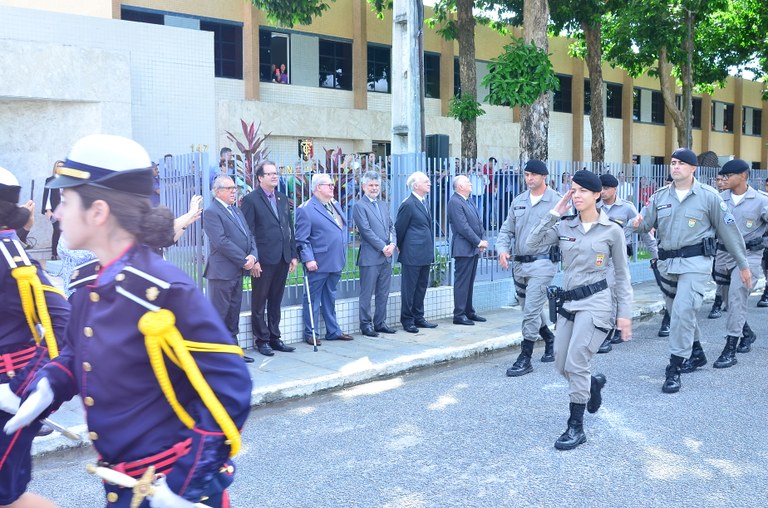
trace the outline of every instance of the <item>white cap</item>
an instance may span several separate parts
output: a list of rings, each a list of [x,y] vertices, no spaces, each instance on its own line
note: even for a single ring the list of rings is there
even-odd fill
[[[11,172],[4,168],[0,167],[0,200],[13,203],[18,203],[20,192],[20,185],[17,178]]]
[[[0,185],[11,186],[20,186],[19,182],[15,175],[14,175],[8,170],[0,166]]]

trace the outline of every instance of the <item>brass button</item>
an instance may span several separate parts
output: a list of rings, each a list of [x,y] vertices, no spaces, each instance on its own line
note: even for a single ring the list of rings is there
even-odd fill
[[[96,302],[98,302],[100,298],[97,292],[91,292],[90,295],[90,300],[95,303]]]
[[[109,503],[113,503],[117,502],[118,498],[118,494],[115,492],[109,492],[107,495],[107,500]]]
[[[85,326],[83,330],[84,335],[89,338],[93,336],[93,329],[90,327]]]
[[[90,440],[93,441],[97,440],[99,437],[97,433],[92,431],[88,433]]]
[[[92,365],[88,362],[83,362],[82,366],[84,371],[87,372],[91,372],[92,368]]]
[[[115,280],[119,282],[125,280],[125,275],[126,274],[120,273],[116,275]]]
[[[86,406],[90,407],[94,405],[94,400],[92,397],[88,396],[86,397],[85,397],[83,401]]]

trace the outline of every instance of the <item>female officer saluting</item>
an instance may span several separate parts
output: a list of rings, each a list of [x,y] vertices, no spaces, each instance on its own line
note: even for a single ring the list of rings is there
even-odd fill
[[[626,253],[624,234],[620,226],[609,219],[605,212],[596,208],[602,187],[599,177],[590,171],[580,170],[572,177],[572,187],[533,231],[528,240],[529,245],[548,245],[559,244],[564,268],[564,289],[550,287],[550,300],[557,302],[557,322],[554,347],[555,367],[569,381],[570,415],[567,429],[553,445],[560,450],[570,450],[587,441],[583,426],[584,409],[594,414],[601,405],[601,390],[606,381],[602,373],[591,377],[591,359],[611,329],[612,311],[611,291],[616,291],[618,298],[617,325],[625,341],[631,338],[631,315],[632,295]],[[615,285],[609,289],[606,279],[611,259],[615,273]],[[568,210],[571,199],[578,214],[572,216],[563,216]]]
[[[62,188],[62,202],[55,213],[70,248],[91,250],[98,258],[74,273],[71,285],[78,288],[71,297],[72,313],[62,354],[41,370],[28,397],[4,431],[11,432],[79,392],[85,406],[89,435],[100,456],[100,465],[135,478],[148,479],[150,465],[158,472],[149,501],[137,494],[139,507],[186,507],[203,500],[208,506],[227,506],[225,488],[232,480],[233,468],[227,459],[240,448],[240,432],[249,410],[251,383],[242,355],[208,301],[184,273],[151,250],[172,244],[174,218],[167,207],[151,208],[152,178],[151,160],[144,149],[134,141],[117,136],[95,135],[78,140],[50,187]],[[132,490],[105,482],[108,506],[129,507],[134,497]]]
[[[70,312],[70,307],[63,295],[51,286],[38,263],[27,255],[15,231],[28,223],[31,217],[30,210],[17,205],[20,192],[19,181],[7,170],[0,167],[0,424],[4,425],[18,409],[20,398],[39,369],[51,358],[58,354],[57,338],[62,337]],[[42,425],[39,420],[9,435],[0,434],[0,505],[16,508],[29,507],[49,507],[55,506],[37,495],[24,492],[31,478],[31,442]]]

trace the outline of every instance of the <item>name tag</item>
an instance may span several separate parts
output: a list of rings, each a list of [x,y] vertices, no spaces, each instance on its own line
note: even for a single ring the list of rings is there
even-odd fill
[[[656,211],[661,210],[669,208],[673,207],[672,206],[672,204],[663,204],[665,205],[660,205],[656,207]]]
[[[564,241],[574,242],[576,241],[576,237],[561,236],[560,235],[559,240]]]

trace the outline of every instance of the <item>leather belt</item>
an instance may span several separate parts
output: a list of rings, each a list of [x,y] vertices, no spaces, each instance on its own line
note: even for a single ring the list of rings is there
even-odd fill
[[[607,279],[603,279],[595,283],[578,287],[573,289],[562,292],[562,301],[568,301],[581,300],[608,288]]]
[[[759,251],[764,249],[763,244],[763,238],[757,238],[745,243],[746,249],[750,251]],[[729,252],[726,247],[725,244],[718,242],[717,245],[717,249],[725,252]]]
[[[704,256],[704,247],[700,244],[687,246],[678,249],[670,250],[659,249],[659,259],[664,260],[677,257],[684,258],[699,256]]]
[[[545,259],[549,260],[551,255],[547,254],[533,255],[515,255],[513,258],[515,262],[526,263],[534,262],[535,261]]]

